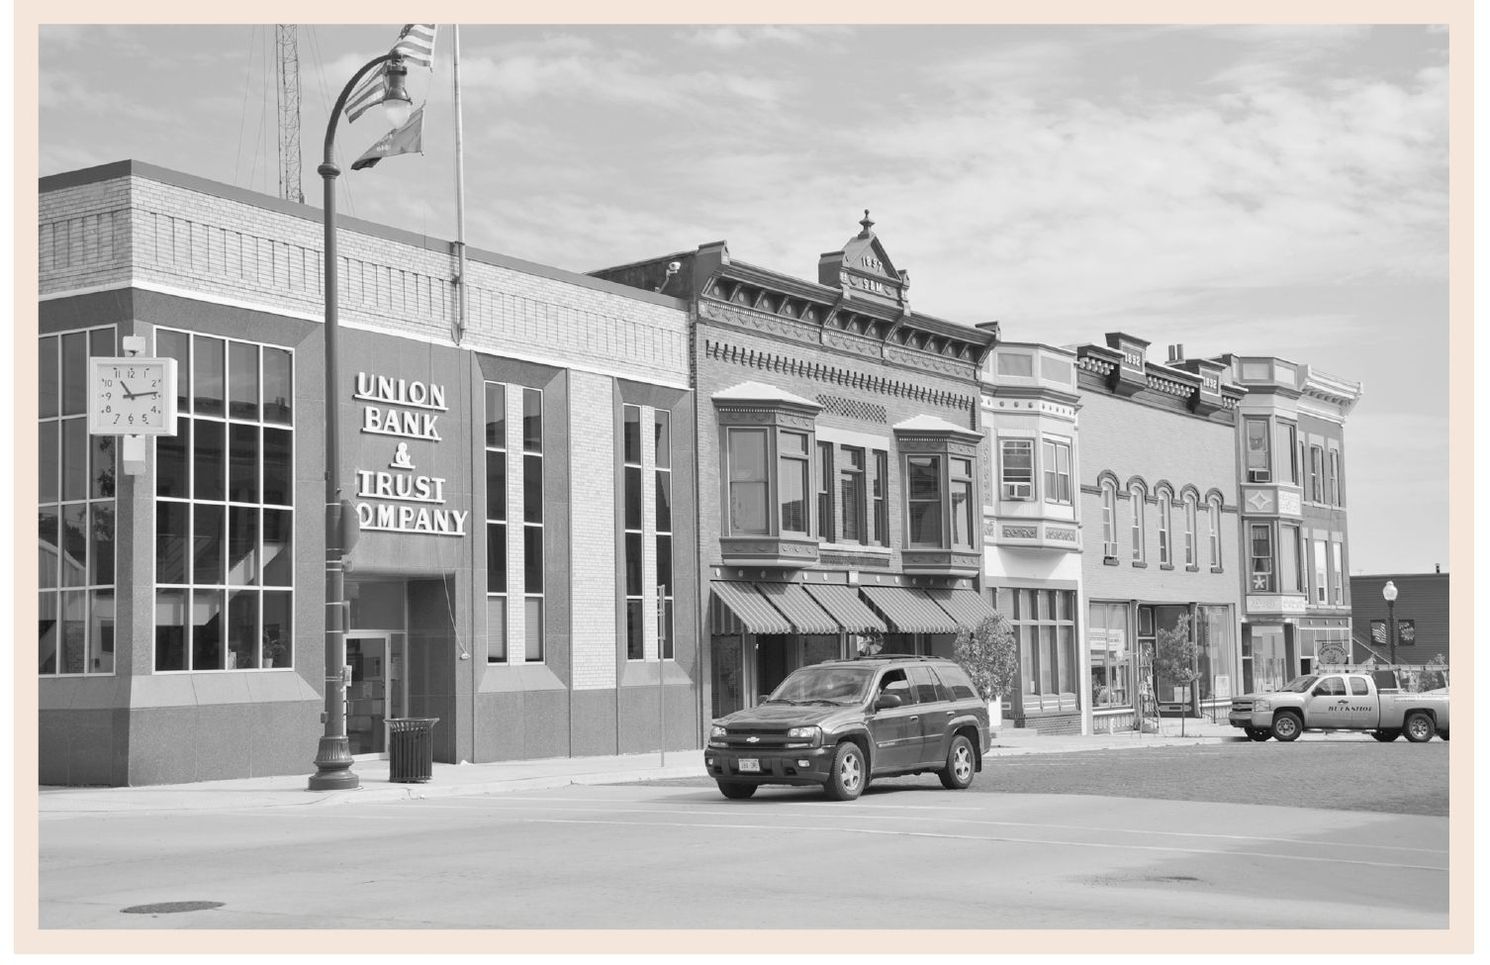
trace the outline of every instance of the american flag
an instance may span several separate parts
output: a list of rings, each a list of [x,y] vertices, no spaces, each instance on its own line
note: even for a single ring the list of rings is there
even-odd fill
[[[393,48],[406,62],[432,69],[432,61],[436,30],[436,24],[409,24],[404,26]],[[348,122],[353,122],[368,109],[383,101],[386,93],[386,64],[370,74],[349,97],[345,107],[345,111]]]

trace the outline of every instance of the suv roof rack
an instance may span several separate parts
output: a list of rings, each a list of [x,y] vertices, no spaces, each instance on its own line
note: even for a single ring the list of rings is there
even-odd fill
[[[929,661],[935,660],[945,661],[950,658],[928,655],[902,654],[875,654],[873,655],[860,655],[849,659],[853,661],[886,660]]]

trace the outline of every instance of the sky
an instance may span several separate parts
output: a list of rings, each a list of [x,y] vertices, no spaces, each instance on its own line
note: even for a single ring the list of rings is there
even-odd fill
[[[909,273],[915,310],[965,325],[998,319],[1005,340],[1082,345],[1119,330],[1147,339],[1155,362],[1176,342],[1191,356],[1275,354],[1364,386],[1345,428],[1351,573],[1430,572],[1449,563],[1448,30],[1431,26],[958,25],[954,26],[539,26],[462,24],[460,34],[466,241],[473,247],[581,272],[726,241],[734,259],[815,281],[819,254],[840,249],[868,209],[891,260]],[[39,47],[39,174],[44,175],[130,158],[272,195],[279,194],[274,26],[42,26]],[[440,25],[434,70],[411,69],[410,90],[426,107],[425,152],[339,177],[338,211],[447,240],[456,237],[452,28]],[[400,25],[299,25],[302,189],[310,205],[321,204],[320,162],[330,102],[363,63],[391,47]],[[335,132],[343,169],[384,132],[372,112]]]

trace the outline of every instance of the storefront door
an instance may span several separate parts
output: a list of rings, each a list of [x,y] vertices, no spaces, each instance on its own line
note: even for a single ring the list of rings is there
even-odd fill
[[[405,637],[403,633],[352,631],[346,639],[347,662],[351,670],[346,703],[347,730],[350,753],[354,755],[387,755],[386,724],[386,719],[407,716],[407,680],[405,672]]]

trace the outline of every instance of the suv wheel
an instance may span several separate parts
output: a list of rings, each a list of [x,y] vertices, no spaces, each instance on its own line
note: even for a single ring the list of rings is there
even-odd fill
[[[950,747],[945,768],[937,773],[944,788],[956,790],[966,789],[973,782],[975,771],[975,761],[973,749],[969,740],[964,735],[956,735],[953,740]]]
[[[1258,742],[1264,742],[1272,736],[1270,730],[1266,728],[1247,727],[1246,730],[1246,735],[1251,741]]]
[[[859,747],[851,741],[846,741],[838,745],[834,755],[828,780],[825,787],[826,793],[835,800],[843,801],[856,799],[862,792],[866,782],[866,772],[864,756]]]
[[[721,781],[717,782],[720,791],[728,799],[748,799],[752,797],[757,789],[757,785],[748,783]]]
[[[1298,715],[1291,712],[1280,712],[1275,714],[1272,726],[1272,735],[1281,742],[1290,742],[1296,740],[1302,732],[1302,724]]]

